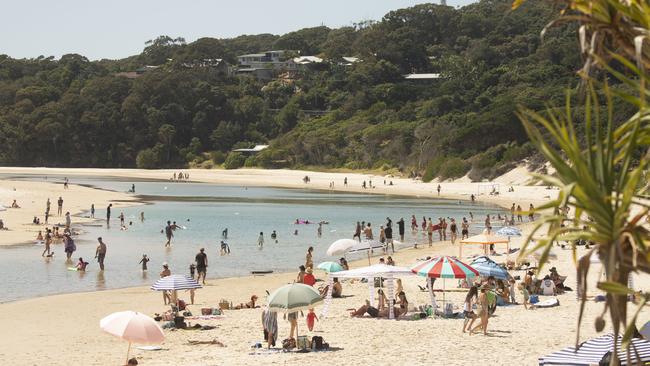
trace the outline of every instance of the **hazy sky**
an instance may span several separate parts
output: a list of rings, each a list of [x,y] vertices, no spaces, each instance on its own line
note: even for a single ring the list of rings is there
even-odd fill
[[[111,58],[116,59],[140,53],[144,46],[144,42],[159,35],[182,36],[189,42],[201,37],[227,38],[243,34],[271,33],[280,34],[306,27],[322,25],[333,27],[346,25],[363,20],[378,20],[388,11],[427,2],[411,0],[248,0],[174,0],[11,0],[2,3],[2,19],[0,23],[0,53],[17,58],[47,56],[59,57],[67,53],[79,53],[91,59]],[[448,5],[455,6],[469,4],[472,0],[448,0]]]

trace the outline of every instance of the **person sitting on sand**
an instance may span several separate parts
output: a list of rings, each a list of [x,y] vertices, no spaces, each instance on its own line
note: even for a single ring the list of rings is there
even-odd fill
[[[138,364],[138,362],[136,358],[133,358],[129,359],[126,365],[127,366],[137,366]]]
[[[76,267],[77,271],[85,271],[88,264],[88,262],[85,262],[82,257],[79,257],[78,263],[77,263]]]
[[[258,299],[259,298],[255,295],[252,295],[250,301],[246,303],[242,303],[235,306],[234,307],[233,309],[235,310],[248,309],[252,309],[260,306],[256,306],[256,302]]]
[[[299,272],[298,274],[295,282],[298,283],[304,283],[305,270],[305,266],[304,265],[300,265],[299,268]]]
[[[338,278],[334,278],[333,280],[332,291],[332,297],[335,298],[341,298],[342,296],[342,286],[340,282],[339,283]],[[319,290],[321,297],[321,298],[325,298],[327,295],[328,290],[329,292],[329,285],[323,287]]]
[[[551,279],[549,275],[546,275],[542,281],[541,283],[540,290],[541,295],[549,296],[553,296],[557,295],[557,292],[556,287],[554,283]]]
[[[18,205],[16,200],[14,199],[12,203],[11,208],[20,208],[20,206]]]
[[[43,241],[43,238],[42,231],[39,230],[39,231],[36,238],[37,241]]]
[[[558,291],[558,293],[560,293],[564,292],[564,287],[565,289],[564,282],[565,278],[566,280],[566,276],[561,276],[557,271],[556,267],[552,267],[549,271],[550,271],[549,277],[553,282]]]
[[[313,286],[316,282],[316,280],[313,274],[313,272],[312,268],[307,268],[303,278],[303,283],[306,285]]]
[[[378,309],[371,306],[369,300],[365,300],[365,305],[362,306],[357,309],[348,309],[352,311],[350,311],[350,316],[353,317],[363,317],[367,312],[371,317],[376,318],[379,316],[379,311]]]

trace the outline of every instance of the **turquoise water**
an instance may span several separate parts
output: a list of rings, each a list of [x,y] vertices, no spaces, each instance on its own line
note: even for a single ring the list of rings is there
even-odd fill
[[[196,183],[175,183],[160,181],[133,181],[71,177],[71,184],[81,184],[119,191],[126,191],[135,183],[137,196],[147,201],[146,205],[113,209],[110,228],[104,220],[83,228],[86,232],[76,239],[77,250],[72,257],[82,257],[91,263],[86,273],[68,272],[62,245],[54,245],[55,257],[50,260],[40,257],[43,247],[38,245],[22,245],[0,248],[0,275],[3,279],[3,290],[0,294],[0,302],[52,294],[148,285],[157,279],[163,262],[168,262],[173,273],[189,273],[189,266],[200,247],[205,248],[209,258],[208,277],[219,278],[246,275],[255,270],[292,271],[303,264],[307,247],[314,246],[314,263],[334,259],[325,254],[327,248],[335,240],[352,236],[357,221],[371,222],[377,237],[379,228],[389,216],[395,224],[402,216],[406,222],[405,246],[411,246],[415,239],[410,232],[410,217],[414,213],[420,223],[423,217],[468,217],[471,210],[478,219],[489,213],[503,212],[501,208],[452,200],[364,194],[331,193],[327,191],[228,186]],[[104,272],[99,272],[97,263],[93,259],[98,235],[102,237],[108,246]],[[163,247],[166,239],[161,232],[167,220],[175,221],[186,228],[175,231],[172,248]],[[227,241],[231,249],[231,255],[219,256],[221,233],[226,227],[229,233]],[[328,220],[319,239],[316,225],[294,225],[297,218],[315,222]],[[143,253],[150,257],[148,273],[142,273],[139,263]],[[121,231],[118,217],[121,211],[125,214],[128,230]],[[258,248],[257,239],[260,232],[264,232],[265,243],[262,249]],[[105,218],[105,207],[96,207],[96,218]],[[278,244],[271,240],[270,235],[274,229],[278,234]],[[140,223],[139,213],[144,211],[145,221]],[[11,177],[22,179],[43,179],[31,177]],[[474,228],[472,232],[479,232],[481,228]],[[393,230],[397,234],[396,223]]]

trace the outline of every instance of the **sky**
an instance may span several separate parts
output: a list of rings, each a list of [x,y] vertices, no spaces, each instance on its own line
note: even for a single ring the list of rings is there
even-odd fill
[[[33,58],[41,55],[58,57],[68,53],[77,53],[94,60],[106,58],[117,59],[141,53],[146,41],[161,35],[184,38],[189,42],[202,37],[228,38],[243,34],[273,33],[282,34],[302,28],[323,25],[331,27],[340,27],[364,20],[378,20],[389,11],[427,2],[410,0],[227,0],[107,0],[16,0],[4,2],[2,6],[3,15],[0,24],[0,53],[16,58]],[[472,0],[447,0],[449,6],[460,6],[468,4]]]

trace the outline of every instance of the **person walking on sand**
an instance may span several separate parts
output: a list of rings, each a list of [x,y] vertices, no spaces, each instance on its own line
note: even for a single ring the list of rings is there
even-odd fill
[[[310,308],[308,313],[306,317],[307,326],[310,332],[313,331],[314,325],[315,325],[315,321],[318,321],[318,318],[313,308]]]
[[[91,218],[95,218],[95,208],[94,204],[91,204],[90,212],[90,216]]]
[[[47,198],[46,205],[46,212],[48,212],[49,214],[51,206],[51,202],[49,198]]]
[[[165,244],[165,247],[170,247],[171,245],[171,240],[173,236],[173,228],[171,222],[172,221],[167,221],[167,224],[164,230],[165,230],[165,233],[167,240]]]
[[[264,244],[264,237],[263,232],[260,232],[259,236],[258,237],[258,245],[259,249],[262,249]]]
[[[517,210],[517,221],[519,222],[523,222],[522,215],[522,209],[521,205],[517,205],[516,212]]]
[[[164,268],[163,269],[160,273],[160,278],[163,278],[171,275],[171,272],[167,263],[168,262],[163,262],[162,267]],[[162,291],[163,295],[164,304],[166,305],[171,302],[171,299],[170,292],[166,290]]]
[[[65,217],[65,224],[66,228],[70,228],[71,226],[71,219],[70,212],[66,212]]]
[[[105,243],[103,242],[102,237],[98,237],[98,243],[99,243],[96,249],[96,252],[95,257],[99,264],[101,272],[102,271],[104,270],[104,260],[106,255],[107,247]]]
[[[314,266],[313,259],[313,254],[312,254],[314,249],[311,245],[307,250],[306,257],[305,267],[313,269],[313,264]]]
[[[529,206],[529,210],[528,214],[529,222],[535,221],[534,220],[535,209],[532,203]]]
[[[207,254],[205,254],[204,249],[205,248],[201,248],[199,253],[197,254],[195,258],[197,271],[197,282],[201,281],[202,279],[202,283],[205,284],[205,280],[207,272],[208,261]]]
[[[439,183],[437,186],[437,195],[440,196],[441,189],[441,185]]]
[[[390,247],[393,254],[395,253],[394,246],[393,237],[392,224],[389,218],[388,221],[384,230],[384,234],[386,239],[386,251]]]
[[[148,270],[147,268],[147,264],[150,260],[147,256],[146,254],[143,254],[141,261],[139,263],[142,267],[142,271],[144,272]]]
[[[488,304],[487,292],[489,289],[489,285],[483,285],[481,288],[477,303],[477,316],[480,320],[480,323],[472,329],[470,330],[469,334],[471,335],[475,333],[478,329],[482,330],[484,335],[487,335],[487,329],[489,317]]]
[[[62,215],[63,200],[61,196],[60,196],[57,202],[58,206],[57,213],[58,216]]]

